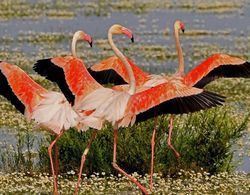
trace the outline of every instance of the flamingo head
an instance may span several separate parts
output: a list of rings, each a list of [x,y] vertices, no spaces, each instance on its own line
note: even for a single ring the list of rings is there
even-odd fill
[[[75,39],[78,40],[82,40],[88,42],[91,47],[92,47],[92,43],[93,43],[92,37],[88,34],[84,32],[79,30],[80,31],[76,31],[74,35]]]
[[[111,26],[109,30],[110,33],[113,34],[122,34],[126,35],[129,39],[131,39],[132,42],[134,42],[134,38],[133,34],[131,30],[119,24],[115,24]]]
[[[175,29],[180,30],[184,33],[185,31],[185,25],[182,21],[178,20],[176,20],[174,25]]]

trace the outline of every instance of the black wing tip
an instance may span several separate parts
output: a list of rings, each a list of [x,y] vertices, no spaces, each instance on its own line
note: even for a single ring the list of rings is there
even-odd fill
[[[123,79],[115,70],[111,69],[99,71],[95,71],[91,69],[91,67],[87,69],[90,74],[98,83],[103,84],[112,84],[116,85],[127,84]]]
[[[15,106],[15,108],[23,114],[24,114],[25,110],[25,108],[24,104],[20,101],[12,90],[5,75],[2,72],[0,68],[0,95],[4,96],[5,98],[11,102],[11,104]]]
[[[177,99],[179,106],[177,109],[173,109],[170,113],[171,114],[186,114],[196,112],[203,110],[206,110],[214,107],[221,106],[224,104],[225,100],[226,97],[225,97],[209,91],[203,91],[202,93],[195,95],[186,97],[178,98]]]
[[[226,97],[221,95],[219,95],[213,92],[207,91],[203,91],[203,95],[209,102],[210,100],[210,103],[208,107],[207,108],[207,109],[213,107],[219,106],[224,104]]]
[[[201,88],[202,88],[212,81],[216,79],[217,78],[223,77],[228,78],[250,78],[250,62],[246,61],[244,63],[236,65],[228,64],[222,65],[217,68],[216,68],[210,72],[207,76],[204,77],[194,85],[194,87]]]
[[[49,66],[52,64],[51,59],[52,58],[47,58],[49,59],[43,59],[35,61],[37,62],[33,65],[32,69],[33,67],[33,70],[42,76],[46,76],[46,70],[48,67]]]
[[[142,113],[138,114],[137,118],[137,122],[141,122],[159,115],[168,114],[186,114],[208,109],[214,107],[221,106],[223,105],[225,101],[225,97],[209,91],[204,91],[199,94],[183,97],[178,97],[162,103]]]
[[[201,93],[210,95],[211,99],[213,97],[218,100],[220,100],[224,102],[225,102],[226,96],[220,95],[216,93],[209,91],[204,90],[204,91]]]
[[[69,102],[73,105],[74,103],[75,97],[69,87],[65,78],[64,71],[61,67],[55,64],[50,60],[53,58],[50,58],[46,59],[42,59],[37,61],[33,66],[33,70],[39,74],[39,75],[43,76],[47,79],[53,82],[57,83],[57,84],[68,101]]]

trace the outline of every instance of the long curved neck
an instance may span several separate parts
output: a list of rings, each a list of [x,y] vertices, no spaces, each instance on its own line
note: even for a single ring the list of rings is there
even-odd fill
[[[179,35],[179,31],[177,27],[175,26],[174,25],[174,29],[175,41],[176,47],[178,58],[179,64],[178,73],[183,74],[184,74],[184,61],[182,49],[180,45]]]
[[[121,52],[115,45],[112,38],[112,33],[109,29],[108,36],[108,40],[110,45],[116,56],[120,59],[121,59],[121,60],[126,68],[127,71],[129,76],[129,89],[128,93],[130,94],[134,94],[135,93],[136,83],[133,71],[129,63],[126,58]]]
[[[78,35],[75,33],[73,37],[72,44],[71,42],[71,47],[72,55],[75,57],[77,57],[76,52],[76,46],[78,39]]]

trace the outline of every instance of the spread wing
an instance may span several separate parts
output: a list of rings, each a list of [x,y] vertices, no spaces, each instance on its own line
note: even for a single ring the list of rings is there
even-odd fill
[[[33,80],[22,70],[18,67],[14,65],[9,64],[5,62],[1,62],[0,65],[0,94],[7,98],[20,112],[24,114],[25,107],[31,112],[33,107],[37,104],[38,101],[40,101],[40,95],[45,93],[48,91],[42,87]]]
[[[115,85],[126,84],[124,83],[129,83],[129,77],[125,67],[122,62],[118,57],[114,56],[112,56],[92,66],[89,71],[98,82],[103,84],[110,83],[114,83]],[[133,70],[136,81],[136,85],[141,85],[146,82],[149,79],[147,78],[149,74],[140,69],[133,61],[127,58],[128,61],[131,66],[132,70]]]
[[[75,58],[71,56],[67,56],[65,57],[57,57],[50,59],[39,60],[33,67],[36,72],[42,76],[46,76],[46,78],[57,83],[59,87],[69,102],[74,103],[76,97],[85,96],[101,86],[99,83],[97,83],[89,73],[86,68],[81,59]]]
[[[213,93],[202,90],[197,88],[184,86],[176,88],[176,86],[171,83],[165,83],[141,92],[136,94],[131,97],[128,103],[126,114],[128,117],[132,118],[137,114],[137,121],[143,121],[156,116],[164,114],[181,114],[186,113],[193,112],[221,105],[222,105],[224,101],[224,97],[218,95]],[[127,126],[127,124],[121,124],[121,126]],[[128,121],[127,119],[123,121]]]
[[[249,78],[250,76],[250,63],[239,58],[235,57],[225,54],[216,54],[211,56],[201,63],[188,73],[185,75],[184,79],[184,83],[189,86],[193,86],[198,88],[202,88],[209,83],[214,80],[221,77],[229,77],[227,78],[240,77]]]

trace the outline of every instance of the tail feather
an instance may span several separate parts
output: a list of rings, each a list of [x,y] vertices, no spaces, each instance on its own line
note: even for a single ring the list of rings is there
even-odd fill
[[[86,131],[88,129],[84,129],[83,126],[87,126],[92,128],[100,130],[103,126],[105,120],[100,118],[94,117],[90,115],[91,116],[83,117],[85,116],[80,117],[79,121],[79,125],[78,126],[82,131]]]
[[[58,134],[62,129],[68,129],[71,127],[75,127],[77,124],[78,115],[77,114],[72,108],[63,95],[59,93],[55,92],[49,92],[42,95],[42,100],[35,106],[33,111],[31,114],[31,119],[34,119],[36,122],[41,124],[49,128],[53,131]]]
[[[104,119],[112,123],[113,125],[124,116],[127,104],[130,96],[128,93],[114,90],[106,88],[100,88],[84,98],[82,102],[81,109],[86,110],[96,110],[89,116],[93,116],[99,118]]]

